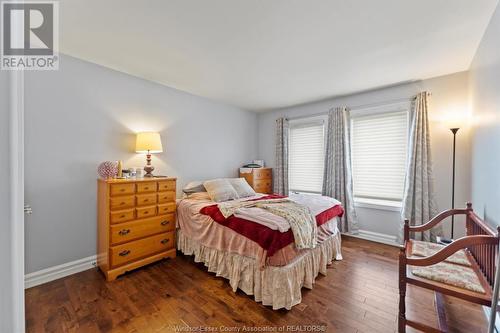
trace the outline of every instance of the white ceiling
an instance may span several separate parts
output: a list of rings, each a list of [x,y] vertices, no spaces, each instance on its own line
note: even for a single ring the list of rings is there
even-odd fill
[[[258,111],[298,104],[411,80],[422,79],[467,70],[498,0],[214,0],[152,0],[148,1],[114,0],[60,0],[60,52],[198,95],[243,108]]]

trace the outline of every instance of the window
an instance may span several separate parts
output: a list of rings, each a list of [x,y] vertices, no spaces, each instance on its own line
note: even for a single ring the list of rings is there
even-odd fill
[[[324,119],[316,117],[298,121],[290,121],[289,152],[289,185],[290,191],[314,193],[321,193],[323,181],[324,157],[325,144],[324,131]]]
[[[362,199],[376,199],[372,202],[389,201],[401,201],[403,196],[406,166],[409,128],[409,107],[408,103],[398,105],[379,107],[375,110],[366,110],[352,113],[351,134],[354,196],[357,200]]]

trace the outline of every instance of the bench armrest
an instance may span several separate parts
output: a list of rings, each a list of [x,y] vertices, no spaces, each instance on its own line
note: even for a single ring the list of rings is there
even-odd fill
[[[413,258],[406,258],[406,264],[414,266],[428,266],[436,264],[443,261],[447,258],[460,250],[464,249],[470,246],[477,245],[498,245],[498,238],[493,236],[487,235],[476,235],[472,236],[466,236],[459,239],[453,242],[441,249],[441,250],[430,256],[417,259]]]
[[[409,220],[407,219],[404,220],[404,241],[408,241],[410,237],[410,232],[422,232],[428,230],[432,228],[441,222],[448,217],[454,215],[465,215],[472,211],[472,207],[470,203],[467,203],[467,209],[453,209],[441,212],[433,218],[428,222],[422,225],[416,226],[409,226]]]

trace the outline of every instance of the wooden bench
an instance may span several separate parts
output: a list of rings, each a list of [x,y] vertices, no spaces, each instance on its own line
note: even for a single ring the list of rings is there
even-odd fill
[[[405,332],[407,326],[426,332],[447,332],[448,330],[444,308],[443,294],[466,300],[481,305],[491,306],[492,288],[495,276],[495,259],[498,254],[499,233],[500,226],[496,231],[479,218],[473,211],[471,203],[467,203],[467,209],[454,209],[445,211],[439,214],[426,224],[419,226],[410,226],[409,221],[405,219],[404,232],[404,244],[401,248],[399,259],[399,290],[400,296],[399,305],[398,332]],[[418,257],[413,255],[412,251],[416,241],[410,240],[410,233],[422,232],[430,229],[451,215],[466,215],[466,236],[456,240],[427,257]],[[461,256],[467,260],[469,267],[469,279],[471,275],[471,269],[479,281],[484,293],[467,289],[439,281],[433,278],[418,276],[413,273],[416,271],[435,268],[425,268],[442,262],[460,252]],[[407,283],[435,291],[435,304],[438,316],[438,322],[439,328],[434,328],[422,323],[409,320],[406,317],[405,297]],[[453,268],[461,269],[456,263],[445,263],[447,268],[449,264],[458,266]],[[455,280],[461,280],[455,276]]]

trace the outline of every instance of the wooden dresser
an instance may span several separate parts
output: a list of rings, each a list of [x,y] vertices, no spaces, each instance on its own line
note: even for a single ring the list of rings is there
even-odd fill
[[[260,193],[270,194],[273,193],[272,182],[272,168],[255,168],[249,173],[244,173],[240,172],[239,175],[240,178],[245,178],[250,186],[257,192]]]
[[[124,180],[120,179],[98,180],[98,249],[97,264],[106,277],[108,281],[115,280],[118,275],[166,257],[174,258],[176,256],[175,241],[176,180],[175,178],[146,178],[134,180]]]

